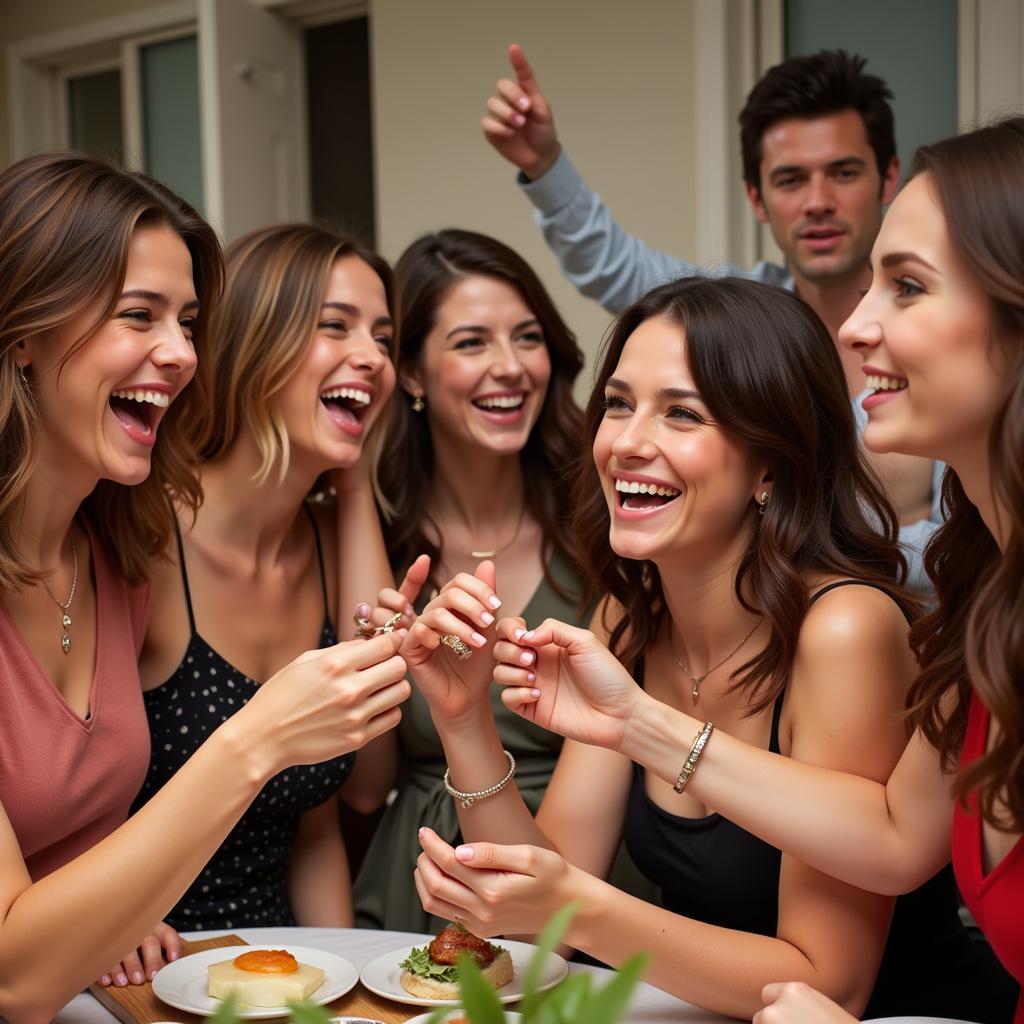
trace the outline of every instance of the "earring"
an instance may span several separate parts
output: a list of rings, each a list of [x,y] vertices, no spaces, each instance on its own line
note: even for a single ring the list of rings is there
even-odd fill
[[[22,384],[27,388],[29,387],[29,383],[26,375],[25,368],[24,364],[17,363],[17,365]]]
[[[411,403],[411,407],[414,412],[421,413],[425,408],[426,404],[422,395],[416,395]]]
[[[763,516],[770,499],[770,493],[766,490],[764,490],[757,499],[758,509],[758,515]]]

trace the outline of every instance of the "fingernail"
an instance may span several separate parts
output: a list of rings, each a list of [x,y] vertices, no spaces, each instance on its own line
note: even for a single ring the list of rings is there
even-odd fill
[[[494,621],[494,616],[487,612],[484,612],[481,616],[481,620],[485,626],[490,626]]]
[[[522,665],[527,666],[531,664],[534,656],[532,652],[524,652],[520,655],[519,660]]]
[[[406,616],[411,618],[415,613],[415,608],[410,604],[405,605],[404,613]]]
[[[480,647],[484,646],[486,643],[486,638],[479,633],[473,632],[471,638],[475,646]]]
[[[534,682],[536,678],[536,674],[533,672],[529,672],[526,679],[530,682]],[[539,695],[539,691],[534,691],[534,695]]]
[[[118,986],[126,986],[128,983],[128,978],[124,973],[120,973],[116,975],[115,981]]]
[[[178,959],[180,954],[176,951],[171,951],[167,956],[168,961],[173,961]]]
[[[520,127],[524,125],[526,120],[524,116],[520,114],[516,114],[513,119],[515,124]]]
[[[538,698],[541,696],[541,691],[535,688],[531,690],[531,696]]]
[[[458,860],[462,862],[468,862],[472,860],[474,856],[474,850],[472,846],[462,845],[455,849],[455,855]]]
[[[531,630],[523,634],[522,638],[528,641],[533,639],[536,631]]]
[[[493,595],[488,598],[488,602],[492,609],[496,609],[500,607],[502,603],[500,599],[497,596]]]
[[[529,106],[529,101],[527,97],[520,97],[517,103],[518,107],[522,110],[527,110]]]
[[[146,981],[145,976],[142,971],[138,971],[133,973],[132,978],[133,983],[138,984],[142,984]]]
[[[526,631],[520,628],[514,629],[513,635],[514,639],[518,641],[525,635]]]
[[[422,838],[427,830],[423,827],[418,828],[418,838]]]
[[[363,618],[368,618],[372,609],[367,603],[362,603],[357,606],[357,614]]]
[[[105,986],[109,986],[111,984],[111,980],[110,976],[105,974],[101,977],[100,981],[101,985]]]
[[[148,979],[152,981],[156,973],[156,969],[151,968],[147,973]],[[168,959],[173,959],[173,957],[168,957]]]

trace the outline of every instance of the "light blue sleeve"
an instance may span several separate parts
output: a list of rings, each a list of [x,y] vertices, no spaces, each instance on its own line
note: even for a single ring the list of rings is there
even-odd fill
[[[618,314],[653,287],[683,277],[706,273],[717,276],[738,275],[785,287],[791,287],[791,279],[785,269],[769,263],[760,263],[750,272],[726,264],[707,269],[651,248],[618,225],[598,195],[588,188],[563,148],[555,164],[544,176],[532,182],[520,174],[517,181],[535,208],[535,218],[566,277],[581,293],[595,300],[611,313]]]

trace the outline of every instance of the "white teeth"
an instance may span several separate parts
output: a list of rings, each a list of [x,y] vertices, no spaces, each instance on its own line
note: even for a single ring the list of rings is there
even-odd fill
[[[514,409],[521,407],[524,401],[524,396],[521,395],[517,396],[496,396],[484,398],[476,400],[476,404],[483,408]]]
[[[372,400],[371,394],[361,389],[346,387],[340,387],[321,393],[321,399],[332,399],[341,398],[353,400],[364,406],[369,405]]]
[[[866,378],[868,387],[875,391],[901,391],[907,386],[907,382],[901,377],[888,377],[878,373],[869,373]]]
[[[615,479],[615,490],[622,493],[633,494],[645,494],[673,498],[682,493],[678,489],[652,484],[648,484],[635,481],[628,481],[621,479]]]
[[[118,389],[112,392],[113,397],[152,404],[160,408],[168,408],[170,401],[170,395],[160,392],[138,389]]]

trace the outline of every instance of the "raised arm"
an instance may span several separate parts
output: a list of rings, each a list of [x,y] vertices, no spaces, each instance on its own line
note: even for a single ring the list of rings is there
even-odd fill
[[[394,634],[305,654],[261,686],[244,709],[224,723],[143,808],[102,842],[40,881],[32,883],[9,819],[0,807],[0,1016],[15,1024],[50,1021],[63,1004],[133,947],[168,913],[269,778],[290,765],[316,763],[355,749],[398,722],[398,704],[408,696],[404,661],[395,654],[405,634]]]
[[[698,272],[700,268],[650,247],[618,226],[601,200],[586,185],[562,149],[555,129],[552,111],[520,46],[512,44],[508,50],[513,76],[499,80],[481,123],[486,138],[496,151],[521,171],[519,183],[536,209],[536,219],[565,276],[583,294],[601,304],[607,310],[616,315],[655,285]]]

